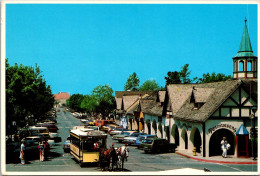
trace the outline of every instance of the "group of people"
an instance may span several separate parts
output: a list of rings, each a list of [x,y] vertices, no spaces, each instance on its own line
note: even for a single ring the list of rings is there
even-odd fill
[[[48,144],[47,140],[43,140],[45,141],[40,141],[38,146],[39,152],[39,157],[40,161],[43,161],[48,159],[48,158],[50,147],[49,142]]]
[[[38,147],[37,147],[39,151],[39,157],[40,161],[48,160],[50,148],[49,142],[48,144],[47,140],[42,140],[44,141],[40,141]],[[25,153],[26,150],[25,143],[24,139],[22,140],[21,141],[20,155],[19,157],[21,161],[21,164],[26,164],[25,160],[26,158],[26,153],[25,155],[26,151]]]
[[[119,164],[118,163],[120,159],[122,169],[124,161],[127,161],[127,157],[129,156],[129,149],[127,148],[127,144],[118,148],[116,148],[114,147],[114,143],[112,143],[112,145],[110,149],[104,149],[100,151],[100,167],[104,170],[111,168],[112,168],[113,171],[115,166],[117,169]]]

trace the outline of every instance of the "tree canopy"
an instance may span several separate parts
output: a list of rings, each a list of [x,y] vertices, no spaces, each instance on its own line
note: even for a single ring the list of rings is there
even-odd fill
[[[134,71],[133,74],[132,74],[128,77],[127,81],[124,86],[124,89],[125,91],[130,90],[135,91],[133,90],[138,90],[140,81],[136,73]]]
[[[153,91],[160,90],[161,89],[157,82],[154,80],[148,80],[146,81],[140,86],[140,90],[143,91]]]
[[[82,94],[74,94],[67,100],[66,104],[67,102],[67,105],[76,111],[80,111],[80,112],[84,110],[81,108],[81,104],[84,98],[84,95]]]
[[[17,125],[20,126],[24,125],[26,118],[31,118],[30,120],[40,119],[44,117],[48,111],[50,111],[54,104],[54,98],[51,92],[50,86],[46,84],[46,82],[40,70],[39,66],[31,67],[33,66],[25,66],[21,64],[20,65],[16,64],[12,66],[10,66],[6,58],[6,115],[7,125],[11,125],[12,121],[16,121]]]
[[[217,82],[221,81],[232,80],[232,76],[223,74],[224,73],[220,73],[216,74],[215,72],[211,73],[211,74],[209,73],[203,74],[202,78],[198,78],[197,84],[198,83],[204,83]]]
[[[167,74],[166,78],[165,76],[166,84],[166,85],[173,84],[180,84],[181,82],[180,76],[179,72],[176,71],[172,72],[169,71]]]

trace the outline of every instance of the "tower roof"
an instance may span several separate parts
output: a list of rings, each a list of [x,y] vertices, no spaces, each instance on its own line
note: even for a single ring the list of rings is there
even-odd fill
[[[242,37],[240,44],[239,50],[236,56],[234,57],[239,57],[252,56],[256,56],[253,53],[253,52],[250,40],[248,31],[246,23],[247,21],[245,18],[245,24],[243,32]]]

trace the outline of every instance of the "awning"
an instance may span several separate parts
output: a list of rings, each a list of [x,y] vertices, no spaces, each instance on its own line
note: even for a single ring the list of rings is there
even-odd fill
[[[249,133],[243,124],[239,127],[239,128],[236,133],[236,135],[249,135]]]

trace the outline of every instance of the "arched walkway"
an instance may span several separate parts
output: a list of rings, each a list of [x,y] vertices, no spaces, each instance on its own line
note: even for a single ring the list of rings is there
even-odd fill
[[[194,147],[196,147],[196,151],[197,153],[201,153],[201,149],[202,143],[200,132],[198,129],[199,128],[194,127],[191,132],[190,139],[193,144]]]
[[[146,122],[147,130],[147,132],[150,136],[151,132],[151,123],[150,119],[147,119]]]
[[[172,125],[171,134],[173,137],[175,141],[175,143],[178,147],[180,145],[179,136],[179,132],[177,127],[174,123],[174,125]]]
[[[157,125],[156,120],[153,120],[152,124],[152,128],[153,128],[155,134],[157,135]]]
[[[235,135],[230,130],[226,129],[220,129],[216,131],[212,134],[212,135],[209,142],[209,156],[213,156],[222,155],[221,144],[220,144],[223,137],[227,137],[226,138],[227,141],[231,146],[227,153],[229,155],[234,155],[236,142],[235,141]]]
[[[186,129],[185,128],[182,130],[181,137],[185,145],[185,149],[188,149],[188,137]]]

